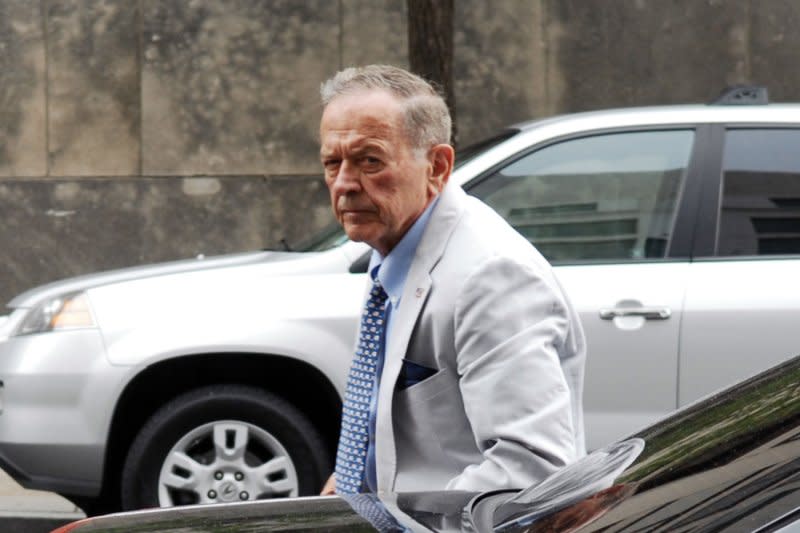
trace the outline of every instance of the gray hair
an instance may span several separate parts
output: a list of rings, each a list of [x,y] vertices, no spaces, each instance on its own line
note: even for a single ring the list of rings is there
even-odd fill
[[[408,138],[413,148],[426,150],[436,144],[450,144],[451,126],[451,117],[445,101],[432,85],[422,78],[403,69],[388,65],[369,65],[361,67],[351,67],[340,71],[321,85],[320,92],[323,106],[327,106],[337,96],[364,90],[385,90],[402,101],[405,112],[405,127]]]

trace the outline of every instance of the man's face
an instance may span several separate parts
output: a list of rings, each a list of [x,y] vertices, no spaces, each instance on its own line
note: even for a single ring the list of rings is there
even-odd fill
[[[439,145],[426,153],[420,153],[412,148],[403,126],[403,110],[399,101],[386,91],[361,91],[336,97],[325,107],[320,126],[321,158],[334,212],[350,239],[367,243],[385,256],[396,245],[434,197],[443,188],[452,167],[452,149],[446,145]]]

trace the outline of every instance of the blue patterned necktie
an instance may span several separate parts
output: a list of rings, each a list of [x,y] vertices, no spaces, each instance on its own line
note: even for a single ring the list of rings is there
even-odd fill
[[[371,399],[376,372],[378,355],[382,347],[385,326],[384,322],[387,295],[376,279],[362,314],[358,346],[350,369],[345,395],[335,470],[336,492],[342,494],[351,494],[360,492],[363,480],[367,456],[368,432]]]

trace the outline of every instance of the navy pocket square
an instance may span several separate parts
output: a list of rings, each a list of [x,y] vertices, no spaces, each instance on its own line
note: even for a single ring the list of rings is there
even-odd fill
[[[404,358],[400,374],[398,378],[397,385],[397,390],[403,390],[412,386],[428,378],[437,373],[437,369],[431,368],[415,363]]]

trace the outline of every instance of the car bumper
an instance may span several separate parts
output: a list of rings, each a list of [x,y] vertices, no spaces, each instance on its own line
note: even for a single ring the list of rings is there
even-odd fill
[[[24,487],[85,496],[96,496],[101,488],[106,438],[116,398],[131,367],[112,366],[107,360],[101,335],[95,328],[16,337],[0,338],[0,466]]]

